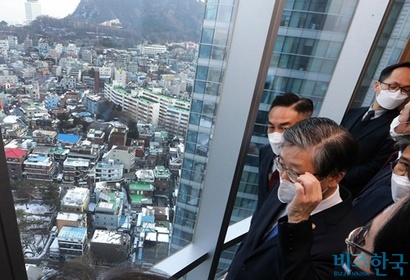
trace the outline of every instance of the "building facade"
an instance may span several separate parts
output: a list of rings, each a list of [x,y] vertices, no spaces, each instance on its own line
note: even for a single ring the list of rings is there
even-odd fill
[[[41,9],[41,5],[39,2],[39,0],[26,0],[25,4],[25,8],[26,18],[27,23],[29,23],[34,20],[39,16],[42,14]]]
[[[110,159],[110,160],[97,163],[94,169],[95,171],[95,179],[99,181],[103,181],[114,182],[123,179],[124,164],[116,164],[114,160]]]

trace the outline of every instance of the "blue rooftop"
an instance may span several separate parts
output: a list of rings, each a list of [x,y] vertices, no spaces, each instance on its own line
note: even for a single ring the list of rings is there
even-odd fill
[[[33,157],[28,157],[27,160],[29,162],[44,162],[48,160],[48,157],[46,156],[37,156]]]
[[[68,134],[58,133],[57,136],[58,141],[65,143],[74,144],[78,143],[81,139],[82,137],[78,135],[72,134]]]
[[[59,238],[72,239],[82,239],[87,233],[87,228],[63,226],[60,231],[58,235]]]
[[[142,222],[153,223],[155,222],[155,217],[153,216],[142,216],[141,219]]]

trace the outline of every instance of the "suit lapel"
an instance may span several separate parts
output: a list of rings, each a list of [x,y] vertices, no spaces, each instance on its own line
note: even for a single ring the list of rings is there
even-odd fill
[[[342,122],[342,126],[346,128],[346,129],[350,131],[357,121],[359,121],[367,110],[369,109],[367,108],[359,108],[357,109],[352,109],[350,112]]]
[[[377,130],[381,127],[384,127],[392,121],[398,114],[397,110],[389,110],[376,119],[372,120],[361,129],[356,132],[358,133],[355,133],[357,139],[360,140],[365,137],[369,134],[376,130]]]
[[[252,246],[252,253],[247,257],[251,257],[275,246],[276,246],[276,236],[265,242],[264,239],[266,233],[271,226],[273,222],[281,212],[286,206],[286,204],[280,202],[277,197],[277,193],[278,185],[275,185],[269,193],[267,198],[262,205],[256,216],[253,218],[252,223],[251,229],[247,235],[253,237],[251,248]]]
[[[371,193],[376,190],[380,187],[378,183],[377,185],[377,182],[383,179],[388,176],[390,179],[391,177],[391,167],[389,166],[387,166],[383,169],[368,182],[357,197],[359,199],[362,195],[365,197],[366,197]],[[373,187],[376,186],[378,187]]]

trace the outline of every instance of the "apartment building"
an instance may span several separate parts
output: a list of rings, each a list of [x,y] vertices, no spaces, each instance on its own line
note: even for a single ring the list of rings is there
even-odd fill
[[[61,208],[63,212],[75,213],[80,214],[86,213],[87,210],[88,212],[88,207],[90,199],[90,193],[89,189],[85,188],[83,188],[75,187],[75,188],[67,190],[66,194],[65,195],[61,201]]]
[[[59,103],[60,99],[58,95],[54,94],[48,94],[45,97],[43,102],[46,109],[49,110],[54,109],[59,107]]]
[[[143,182],[153,184],[155,183],[155,178],[154,171],[150,169],[140,169],[142,170],[137,170],[135,173],[137,183],[138,182]]]
[[[131,182],[129,186],[131,200],[131,204],[133,208],[135,208],[139,209],[144,206],[147,206],[152,205],[152,200],[154,191],[154,187],[151,183],[141,182]]]
[[[50,156],[46,156],[35,154],[30,154],[27,158],[23,163],[24,173],[23,173],[28,179],[39,180],[52,181],[54,175],[56,171],[56,164]]]
[[[122,87],[111,84],[104,84],[104,96],[109,100],[117,105],[121,106],[122,110],[127,112],[131,115],[133,119],[137,120],[138,116],[138,111],[137,92],[127,90]]]
[[[18,76],[13,73],[9,73],[11,72],[7,71],[4,70],[0,72],[0,85],[14,84],[18,82]]]
[[[156,55],[160,53],[163,53],[167,51],[167,47],[164,45],[155,44],[149,45],[141,44],[137,46],[137,48],[140,52],[141,54],[150,55]]]
[[[103,156],[103,160],[108,161],[112,160],[117,164],[122,164],[125,172],[130,172],[135,166],[135,158],[136,150],[134,147],[124,146],[115,146],[115,145]]]
[[[90,164],[90,160],[88,159],[80,158],[76,158],[70,157],[70,154],[68,154],[68,157],[64,160],[63,165],[62,171],[63,175],[63,182],[66,183],[71,183],[77,185],[81,183],[86,183],[88,179],[89,174],[91,165]]]
[[[172,96],[161,94],[158,90],[152,91],[145,89],[132,90],[130,91],[118,86],[106,84],[104,90],[104,95],[111,101],[118,105],[120,105],[123,110],[131,114],[132,117],[140,122],[162,127],[166,129],[171,133],[178,135],[184,135],[188,126],[188,119],[190,107],[190,102],[186,99],[177,98]]]
[[[111,264],[121,263],[125,261],[129,251],[130,241],[130,237],[128,234],[115,232],[115,231],[104,230],[96,229],[90,242],[90,251],[97,259],[106,263],[113,263]],[[107,252],[111,252],[108,255]]]
[[[105,136],[105,132],[101,130],[95,129],[89,129],[87,133],[87,140],[95,144],[103,145],[104,144]]]
[[[57,237],[60,255],[64,257],[77,257],[83,255],[86,251],[88,247],[87,242],[87,228],[63,226],[60,230]]]
[[[48,112],[46,108],[39,104],[34,104],[30,99],[30,102],[21,104],[19,108],[20,114],[19,114],[22,118],[24,121],[28,122],[33,118],[47,114],[48,114]]]
[[[38,129],[47,130],[58,131],[60,127],[60,120],[51,118],[51,116],[47,113],[38,113],[40,114],[35,114],[27,121],[29,125],[32,129]]]
[[[85,213],[80,213],[64,212],[60,212],[57,214],[56,221],[56,225],[59,231],[60,231],[63,226],[74,227],[82,227],[86,228],[87,226],[86,220],[87,221]]]
[[[115,125],[111,130],[108,137],[108,145],[110,150],[113,146],[125,146],[127,139],[127,135],[129,130],[127,126],[123,125]]]
[[[123,212],[124,203],[122,195],[119,191],[112,191],[107,194],[102,192],[101,192],[98,197],[99,200],[94,210],[94,227],[99,229],[103,229],[116,231],[119,228],[121,219]]]
[[[27,156],[28,152],[27,150],[18,148],[5,148],[5,150],[4,150],[7,163],[8,173],[11,179],[19,179],[22,177],[23,171],[23,164]]]
[[[90,161],[90,166],[94,166],[100,159],[102,154],[103,145],[95,144],[89,141],[85,140],[81,142],[80,142],[76,145],[70,147],[70,150],[68,154],[68,157],[77,158],[88,160]]]
[[[124,165],[122,164],[118,164],[112,159],[107,160],[109,161],[105,161],[99,162],[97,163],[94,168],[95,172],[94,173],[94,177],[96,181],[103,181],[114,182],[119,181],[124,178],[123,177],[124,169]]]
[[[41,4],[40,4],[39,0],[26,0],[25,5],[25,11],[26,19],[27,23],[29,23],[36,19],[36,18],[42,14]]]
[[[35,130],[34,132],[33,130],[32,136],[33,140],[38,144],[43,145],[52,145],[56,144],[57,138],[57,133],[56,131],[44,130]]]
[[[167,169],[162,165],[158,165],[153,169],[153,173],[155,177],[155,181],[154,185],[156,194],[159,193],[163,193],[168,194],[169,189],[171,186],[171,174],[169,170]]]
[[[15,139],[18,138],[25,133],[26,133],[27,129],[27,125],[19,119],[21,117],[17,117],[13,115],[9,115],[4,118],[1,124],[1,129],[3,137],[7,138],[11,138]]]

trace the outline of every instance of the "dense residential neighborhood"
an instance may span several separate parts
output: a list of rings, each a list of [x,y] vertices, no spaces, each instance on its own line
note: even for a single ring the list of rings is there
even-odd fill
[[[182,143],[187,130],[195,68],[194,61],[198,46],[190,42],[156,45],[143,44],[126,50],[100,49],[79,46],[68,42],[50,42],[44,37],[35,42],[29,38],[20,43],[15,35],[0,39],[0,123],[11,186],[13,193],[24,254],[27,262],[38,260],[36,269],[49,269],[43,263],[53,262],[56,267],[67,260],[91,253],[101,264],[109,265],[127,261],[142,265],[149,266],[168,255],[168,245],[172,229],[173,209],[177,192],[184,147]]]

